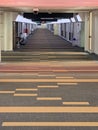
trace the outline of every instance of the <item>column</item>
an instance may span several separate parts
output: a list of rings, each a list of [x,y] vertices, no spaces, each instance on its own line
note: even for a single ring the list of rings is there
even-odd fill
[[[2,18],[3,14],[1,10],[0,12],[0,63],[1,61],[1,45],[3,41],[1,40],[3,39],[2,32],[3,34],[2,25],[3,25]]]
[[[93,30],[92,37],[93,35],[92,39],[93,51],[95,54],[98,54],[98,11],[94,11],[93,14],[93,29],[92,32]]]
[[[54,23],[54,35],[59,35],[59,24],[58,23]]]
[[[15,21],[17,14],[18,13],[8,12],[4,12],[4,43],[3,50],[6,51],[12,51],[13,49],[13,21]]]
[[[93,13],[91,11],[89,14],[89,52],[93,52],[92,37],[92,29],[93,17]]]
[[[85,27],[84,31],[85,29],[84,33],[85,31],[85,35],[84,44],[85,44],[84,47],[85,51],[88,51],[89,53],[89,13],[85,13],[85,25],[84,29]]]

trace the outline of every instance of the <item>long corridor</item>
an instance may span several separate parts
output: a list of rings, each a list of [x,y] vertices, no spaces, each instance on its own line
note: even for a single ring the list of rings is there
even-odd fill
[[[72,47],[72,45],[68,42],[56,35],[55,35],[47,29],[43,29],[40,28],[36,29],[33,33],[28,39],[28,41],[26,45],[25,46],[21,46],[20,52],[21,51],[48,51],[46,50],[50,51],[48,50],[53,51],[67,51],[73,49],[71,50],[75,50],[75,48],[78,52],[78,49],[74,47]]]
[[[98,130],[98,63],[97,59],[85,52],[81,48],[77,47],[73,47],[72,44],[57,36],[55,36],[47,30],[41,29],[37,29],[32,35],[28,37],[28,41],[26,45],[22,45],[19,49],[17,49],[13,52],[2,52],[2,61],[3,61],[0,65],[0,130],[61,130]]]
[[[48,61],[52,60],[53,61],[58,60],[62,61],[69,60],[90,60],[91,58],[88,54],[83,52],[83,49],[80,48],[76,46],[71,46],[73,45],[60,37],[55,35],[48,30],[46,29],[38,29],[34,31],[32,35],[29,36],[25,45],[21,45],[20,48],[17,49],[13,52],[2,52],[2,61],[34,61],[40,61],[44,60]]]

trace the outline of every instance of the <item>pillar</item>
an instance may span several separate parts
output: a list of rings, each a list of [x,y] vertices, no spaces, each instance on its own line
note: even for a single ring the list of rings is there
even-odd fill
[[[59,24],[58,23],[54,23],[54,35],[59,35]]]
[[[15,19],[16,18],[16,14],[12,12],[4,12],[4,41],[3,50],[6,51],[12,51],[13,49],[13,22]]]
[[[79,15],[80,16],[82,20],[81,25],[80,38],[80,43],[81,45],[80,46],[84,48],[85,44],[85,13],[84,12],[80,12]]]
[[[84,50],[89,52],[89,13],[85,13],[85,17],[84,15],[85,18],[84,19],[85,24],[84,27],[85,25],[84,29],[85,27],[84,31],[85,35],[84,42]]]
[[[93,11],[93,21],[92,34],[92,44],[93,52],[96,54],[98,54],[98,11]]]
[[[93,40],[94,36],[94,34],[93,30],[94,32],[93,27],[93,12],[91,11],[89,12],[79,13],[80,16],[84,22],[84,50],[90,52],[91,54],[94,50],[94,46],[93,42],[94,38]]]
[[[92,39],[92,35],[93,25],[93,13],[91,11],[89,14],[89,52],[92,53],[93,51]]]
[[[0,12],[0,63],[1,61],[1,45],[3,42],[3,29],[2,31],[3,27],[3,14],[1,10]]]

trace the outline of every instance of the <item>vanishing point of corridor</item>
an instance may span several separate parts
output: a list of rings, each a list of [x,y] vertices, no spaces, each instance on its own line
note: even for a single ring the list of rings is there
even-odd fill
[[[52,130],[98,130],[98,64],[97,57],[93,56],[88,53],[83,51],[83,49],[73,45],[65,40],[58,36],[53,35],[49,30],[43,29],[37,29],[29,36],[25,45],[20,45],[20,48],[18,48],[12,52],[2,52],[2,61],[3,61],[0,65],[0,126],[0,130]]]

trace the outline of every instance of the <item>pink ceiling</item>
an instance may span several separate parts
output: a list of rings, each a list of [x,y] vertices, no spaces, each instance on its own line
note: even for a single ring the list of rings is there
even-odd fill
[[[83,6],[88,7],[98,7],[98,0],[0,0],[0,6],[6,6],[4,7],[8,6],[12,7],[12,6],[16,7],[17,6],[23,6],[28,7],[28,6],[33,7],[37,7],[41,8],[40,7],[44,8],[49,7],[53,8],[53,7],[55,8],[60,7],[64,8],[69,7],[85,7]]]

